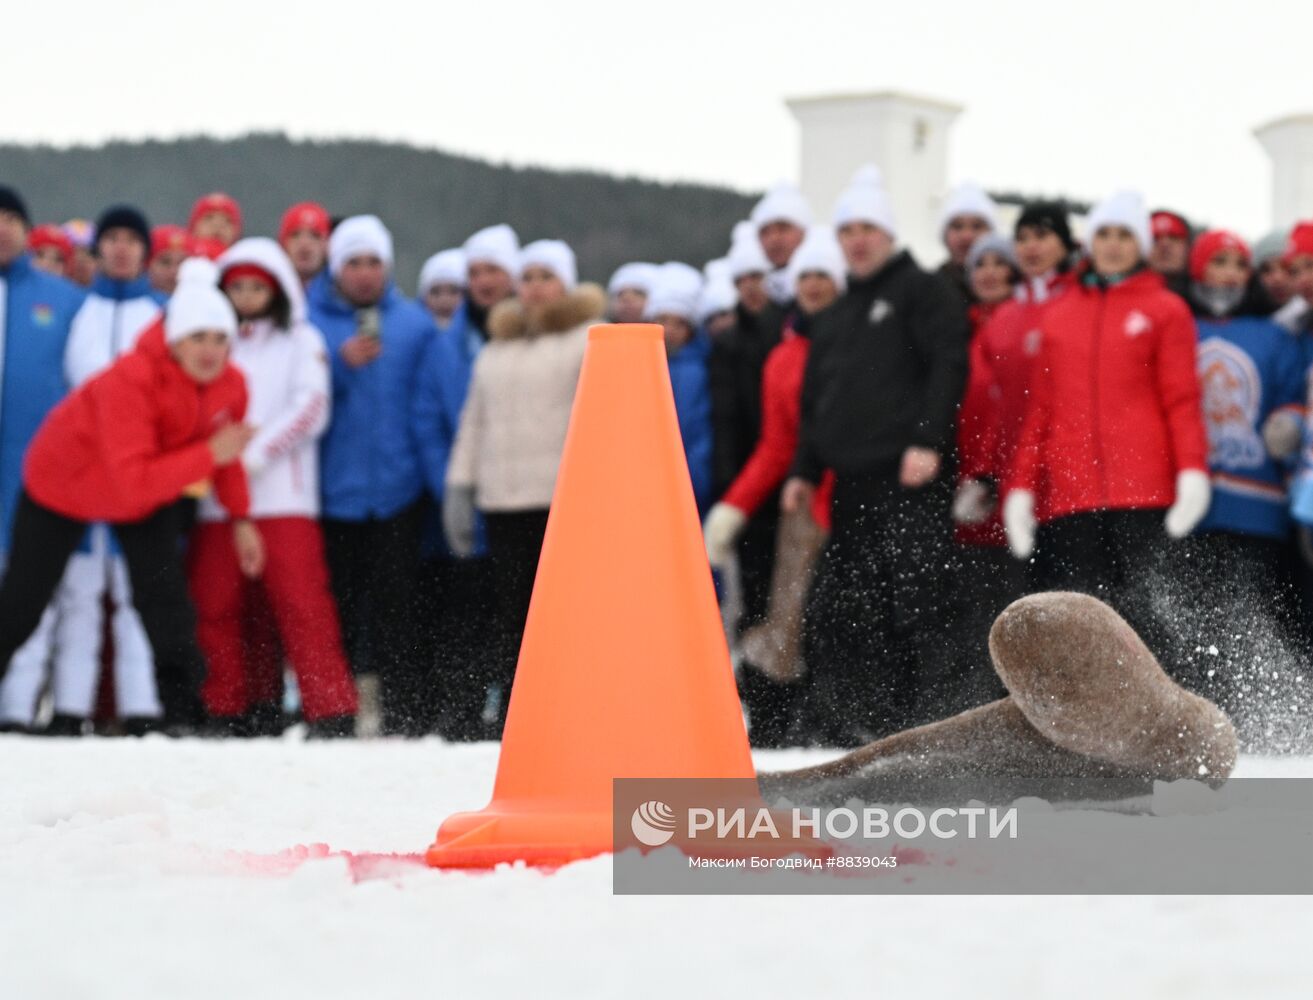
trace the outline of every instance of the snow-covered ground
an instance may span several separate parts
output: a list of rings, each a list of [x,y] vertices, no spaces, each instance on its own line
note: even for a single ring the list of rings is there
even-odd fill
[[[1310,897],[740,896],[612,896],[610,858],[583,861],[549,874],[518,868],[482,874],[436,872],[419,860],[444,816],[486,804],[496,764],[497,746],[383,741],[306,744],[293,741],[42,740],[0,736],[0,998],[181,998],[600,997],[934,996],[1231,998],[1308,996]],[[1238,775],[1313,778],[1313,758],[1246,758]],[[796,751],[757,754],[761,767],[792,767],[827,755]]]

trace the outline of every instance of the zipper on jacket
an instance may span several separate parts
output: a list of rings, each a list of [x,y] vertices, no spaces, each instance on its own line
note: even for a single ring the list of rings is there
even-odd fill
[[[111,329],[111,348],[109,362],[110,366],[120,356],[121,323],[121,308],[122,300],[116,298],[112,300]]]
[[[1099,406],[1103,333],[1107,308],[1107,298],[1111,291],[1111,288],[1101,288],[1095,287],[1100,297],[1100,302],[1094,334],[1094,358],[1091,366],[1092,378],[1092,419],[1095,450],[1095,459],[1098,470],[1098,477],[1100,506],[1107,507],[1109,501],[1107,475],[1101,430],[1101,415]]]

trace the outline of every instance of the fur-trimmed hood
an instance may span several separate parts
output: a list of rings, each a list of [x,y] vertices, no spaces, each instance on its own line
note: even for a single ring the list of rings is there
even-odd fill
[[[489,316],[487,326],[490,340],[508,340],[545,334],[556,334],[568,332],[582,325],[599,319],[604,315],[607,303],[606,293],[598,284],[584,283],[569,292],[563,299],[546,307],[532,324],[519,298],[510,299],[495,306]]]

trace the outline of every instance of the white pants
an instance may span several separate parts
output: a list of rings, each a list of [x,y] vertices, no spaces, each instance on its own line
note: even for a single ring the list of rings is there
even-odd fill
[[[101,670],[101,652],[104,621],[103,600],[107,590],[113,602],[114,676],[118,717],[160,717],[162,710],[156,688],[152,650],[132,601],[125,559],[110,552],[108,528],[96,524],[91,530],[91,552],[76,552],[70,559],[56,595],[37,632],[14,658],[0,693],[0,714],[8,711],[11,700],[17,706],[34,705],[44,676],[45,646],[35,646],[48,624],[54,647],[52,688],[55,712],[85,718],[93,713]]]
[[[56,615],[53,603],[46,609],[35,632],[14,655],[9,665],[9,669],[0,685],[0,723],[14,723],[30,728],[35,722],[38,702],[53,649]]]

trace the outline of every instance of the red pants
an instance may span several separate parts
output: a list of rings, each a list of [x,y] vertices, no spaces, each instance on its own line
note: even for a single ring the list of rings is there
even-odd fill
[[[338,615],[330,592],[319,524],[305,516],[255,519],[266,549],[266,564],[261,581],[283,646],[298,680],[305,719],[312,722],[325,717],[354,714],[357,708],[356,692],[342,645]],[[198,615],[197,637],[209,669],[201,692],[208,712],[219,717],[245,713],[252,700],[243,631],[249,582],[241,575],[230,522],[198,524],[191,541],[188,567],[190,587]]]

